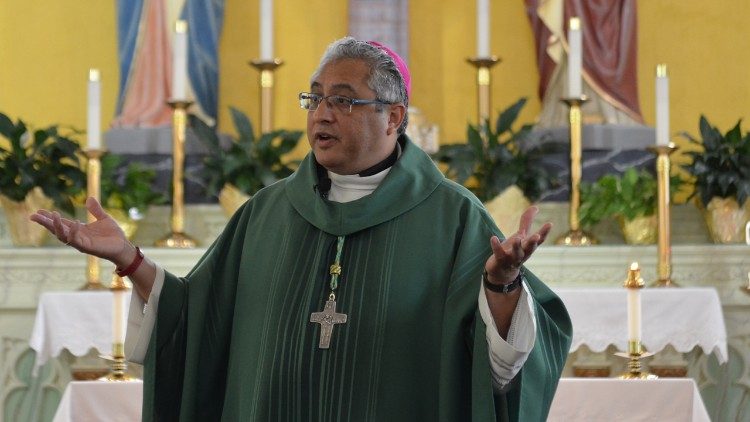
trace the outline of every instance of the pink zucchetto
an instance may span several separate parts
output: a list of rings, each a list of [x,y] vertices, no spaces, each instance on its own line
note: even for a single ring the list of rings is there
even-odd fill
[[[407,97],[410,97],[411,86],[411,82],[410,73],[406,64],[406,63],[398,54],[388,47],[378,42],[374,41],[368,41],[367,43],[371,45],[375,46],[379,48],[385,52],[393,59],[396,66],[398,70],[401,75],[405,85]]]

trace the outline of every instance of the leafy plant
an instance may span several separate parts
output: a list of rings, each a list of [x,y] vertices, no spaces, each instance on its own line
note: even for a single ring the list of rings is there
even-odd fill
[[[703,205],[707,205],[714,196],[724,198],[735,197],[741,208],[750,195],[750,133],[741,134],[741,120],[731,129],[723,135],[716,127],[710,125],[705,116],[701,115],[699,123],[699,128],[702,140],[698,140],[687,133],[680,133],[692,143],[701,147],[701,151],[692,151],[685,153],[693,159],[690,164],[681,166],[695,178],[695,190],[691,196],[699,195]]]
[[[629,168],[620,176],[609,174],[603,176],[594,183],[587,183],[583,182],[580,184],[581,204],[579,210],[579,219],[582,226],[587,227],[593,226],[605,219],[612,218],[622,218],[626,221],[631,221],[639,217],[654,215],[656,211],[658,190],[657,181],[652,174],[645,170],[637,170],[633,168]],[[674,195],[682,187],[682,180],[677,176],[671,176],[670,181],[670,195]]]
[[[142,164],[133,162],[126,166],[122,157],[111,153],[107,153],[101,157],[101,196],[103,205],[108,208],[118,209],[123,211],[132,218],[139,219],[148,209],[150,205],[164,204],[167,200],[162,193],[153,190],[153,183],[156,177],[156,171],[146,167]]]
[[[277,130],[262,134],[259,138],[255,137],[250,119],[244,113],[233,107],[229,107],[235,128],[239,136],[230,145],[228,149],[222,148],[215,127],[209,126],[199,118],[193,115],[190,116],[190,123],[197,136],[208,148],[209,154],[204,161],[204,168],[201,174],[205,181],[209,194],[216,195],[227,182],[246,194],[253,195],[260,189],[292,174],[294,169],[282,161],[282,157],[293,149],[298,144],[302,131]]]
[[[480,200],[485,201],[492,199],[508,187],[515,184],[523,191],[525,196],[535,202],[557,182],[540,164],[541,148],[521,149],[521,143],[527,139],[534,125],[526,124],[515,132],[513,125],[526,102],[526,98],[521,98],[499,114],[493,130],[488,121],[483,122],[479,127],[469,124],[467,131],[467,142],[446,145],[442,145],[433,158],[448,165],[446,174],[450,178],[469,187]]]
[[[46,196],[52,200],[56,207],[70,214],[74,213],[73,197],[84,190],[86,183],[86,176],[80,167],[81,162],[79,154],[81,150],[79,145],[67,136],[60,133],[57,125],[31,131],[21,119],[14,123],[7,115],[0,113],[0,133],[8,142],[6,147],[0,144],[0,193],[13,201],[22,202],[35,187],[40,187]]]

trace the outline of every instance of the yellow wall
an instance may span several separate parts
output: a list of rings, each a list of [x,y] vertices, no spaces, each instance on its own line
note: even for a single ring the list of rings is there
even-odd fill
[[[34,0],[3,0],[0,6],[0,110],[13,118],[21,118],[29,124],[39,127],[54,124],[70,125],[82,129],[86,129],[86,89],[89,68],[99,68],[102,76],[102,114],[103,124],[107,123],[114,112],[119,78],[117,66],[117,49],[115,25],[115,1],[87,1],[65,0],[56,1]]]
[[[82,2],[75,0],[3,0],[0,15],[0,111],[22,118],[39,126],[58,122],[85,129],[85,92],[87,69],[96,66],[103,71],[103,128],[113,116],[118,82],[114,1]],[[639,2],[639,94],[646,123],[654,124],[653,76],[655,64],[663,62],[669,65],[671,88],[671,132],[686,130],[696,134],[699,114],[704,113],[724,131],[741,117],[747,117],[750,100],[750,53],[744,49],[750,36],[750,28],[741,20],[750,14],[750,2],[713,2],[710,6],[699,0],[666,0]],[[475,53],[474,2],[410,0],[410,61],[413,77],[412,104],[420,108],[428,119],[440,125],[442,142],[453,142],[465,138],[466,123],[475,121],[476,106],[473,68],[464,61]],[[275,51],[286,63],[276,72],[277,87],[275,108],[276,126],[291,129],[305,129],[305,114],[297,107],[296,94],[308,87],[308,79],[327,43],[346,34],[347,1],[276,0]],[[530,123],[541,107],[536,96],[537,76],[532,37],[522,0],[492,3],[492,51],[503,59],[493,70],[493,114],[523,95],[530,98],[520,120]],[[231,104],[248,113],[255,123],[259,120],[258,72],[246,63],[258,55],[258,1],[226,0],[226,15],[220,50],[220,128],[231,131],[227,108]]]

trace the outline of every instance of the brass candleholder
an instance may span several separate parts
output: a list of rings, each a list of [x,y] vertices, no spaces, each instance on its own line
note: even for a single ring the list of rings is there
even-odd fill
[[[101,149],[88,149],[83,152],[87,158],[87,195],[94,198],[98,201],[100,200],[101,158],[105,151]],[[98,257],[91,255],[87,255],[86,278],[86,283],[78,289],[81,291],[96,290],[102,290],[107,288],[101,283],[100,276],[100,263]],[[96,219],[92,214],[87,212],[87,222],[92,224]]]
[[[580,192],[579,188],[582,171],[581,156],[582,158],[582,127],[581,106],[589,100],[584,94],[579,97],[574,97],[562,99],[563,102],[569,106],[570,156],[571,161],[570,168],[570,178],[571,182],[570,189],[569,226],[569,230],[565,233],[556,239],[556,244],[570,246],[587,246],[598,243],[598,240],[590,234],[581,229],[578,213],[580,205]]]
[[[645,352],[642,346],[640,339],[637,340],[628,340],[628,353],[615,353],[616,356],[624,357],[628,359],[628,370],[618,377],[621,379],[654,379],[659,377],[642,370],[641,360],[654,354]],[[642,289],[645,284],[643,279],[640,274],[640,270],[637,263],[633,263],[629,269],[627,278],[623,283],[623,287],[630,289]],[[637,305],[638,313],[638,317],[640,320],[640,305]],[[630,311],[630,298],[629,299],[629,313]],[[638,297],[638,303],[640,303],[640,298]],[[639,333],[636,337],[640,337]]]
[[[172,130],[173,146],[173,191],[171,217],[171,232],[164,237],[156,241],[155,245],[160,247],[181,248],[191,248],[196,246],[197,242],[191,237],[184,232],[184,182],[183,177],[185,153],[185,143],[187,119],[187,108],[194,102],[186,100],[172,100],[167,103],[173,108],[173,126]]]
[[[667,145],[661,145],[647,148],[658,156],[656,160],[658,199],[658,252],[657,279],[652,285],[655,287],[678,287],[678,284],[671,279],[671,236],[670,179],[670,160],[669,155],[673,153],[677,148],[672,142]]]
[[[495,55],[488,57],[482,57],[468,58],[467,62],[473,65],[476,69],[477,97],[477,123],[480,128],[484,122],[489,120],[491,111],[491,76],[490,69],[502,60]]]
[[[641,359],[652,356],[654,353],[645,352],[640,341],[629,341],[628,346],[628,353],[616,353],[615,355],[629,359],[627,366],[627,371],[621,374],[618,378],[621,379],[658,379],[658,376],[642,370]]]
[[[261,133],[266,133],[273,130],[273,110],[274,88],[274,71],[284,63],[281,59],[277,58],[270,61],[256,60],[250,61],[250,65],[258,69],[260,73],[259,78],[261,93]]]
[[[112,356],[102,355],[100,357],[108,361],[110,366],[110,370],[108,374],[98,379],[104,381],[131,381],[137,379],[127,374],[127,363],[124,352],[124,343],[114,339],[112,347]],[[115,300],[114,296],[117,294],[124,294],[129,289],[122,278],[115,274],[113,277],[109,290],[113,292],[113,302]],[[119,309],[113,304],[113,333],[114,331],[114,325],[116,318],[114,314]],[[120,318],[124,317],[124,313],[121,312]],[[125,319],[121,319],[120,322],[125,323]]]

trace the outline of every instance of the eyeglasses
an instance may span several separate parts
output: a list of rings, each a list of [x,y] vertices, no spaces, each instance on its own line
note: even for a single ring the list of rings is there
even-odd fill
[[[299,93],[300,108],[310,111],[315,111],[324,99],[327,103],[328,107],[333,109],[342,113],[351,113],[353,106],[357,105],[380,104],[385,105],[393,103],[377,100],[353,99],[345,96],[337,95],[331,95],[323,97],[322,95],[305,92]]]

